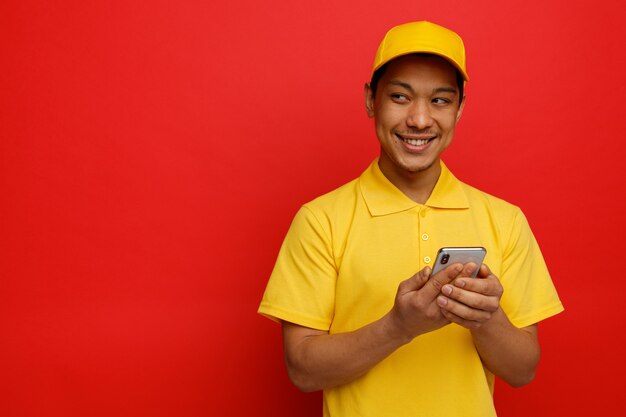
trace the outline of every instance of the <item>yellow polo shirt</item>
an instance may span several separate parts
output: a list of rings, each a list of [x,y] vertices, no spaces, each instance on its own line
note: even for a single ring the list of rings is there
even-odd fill
[[[432,266],[438,249],[447,246],[483,246],[488,250],[485,262],[505,287],[501,307],[515,326],[524,327],[538,322],[563,310],[536,241],[521,210],[510,204],[458,181],[443,163],[440,177],[428,201],[423,205],[414,202],[388,181],[375,160],[359,178],[304,205],[297,214],[285,239],[258,312],[268,317],[334,333],[351,331],[377,320],[392,308],[398,284],[427,265]],[[494,376],[483,367],[468,330],[454,324],[418,337],[393,353],[363,376],[350,383],[324,391],[324,417],[402,417],[406,416],[479,417],[495,416],[493,397]]]

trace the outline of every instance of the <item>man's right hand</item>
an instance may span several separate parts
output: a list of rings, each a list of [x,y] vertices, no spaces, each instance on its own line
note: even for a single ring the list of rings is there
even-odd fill
[[[304,391],[312,391],[329,388],[347,383],[361,376],[401,346],[409,342],[417,336],[437,329],[450,323],[442,314],[436,299],[441,293],[442,286],[451,282],[461,274],[462,264],[454,264],[431,277],[431,270],[427,266],[412,277],[400,283],[393,308],[380,319],[353,331],[330,334],[326,331],[304,327],[293,323],[283,322],[283,334],[287,367],[290,378],[297,387]]]
[[[389,313],[390,318],[393,325],[391,331],[406,343],[419,335],[438,329],[450,323],[450,321],[444,317],[436,300],[441,293],[441,288],[462,274],[463,268],[462,264],[453,264],[431,277],[431,268],[427,266],[413,276],[399,284],[393,308]]]

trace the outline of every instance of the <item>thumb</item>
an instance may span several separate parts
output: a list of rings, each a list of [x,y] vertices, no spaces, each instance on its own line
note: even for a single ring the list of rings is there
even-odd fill
[[[399,286],[399,293],[405,293],[418,290],[422,288],[426,284],[431,273],[431,268],[427,266],[409,278],[401,282]]]
[[[457,263],[449,266],[443,270],[432,276],[427,285],[424,286],[423,290],[425,295],[430,298],[434,300],[440,293],[443,286],[451,282],[456,278],[457,278],[463,269],[463,264]]]

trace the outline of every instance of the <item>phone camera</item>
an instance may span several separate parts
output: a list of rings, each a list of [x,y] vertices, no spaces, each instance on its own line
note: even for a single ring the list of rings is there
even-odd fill
[[[449,260],[449,254],[445,253],[444,253],[441,259],[441,264],[446,264]]]

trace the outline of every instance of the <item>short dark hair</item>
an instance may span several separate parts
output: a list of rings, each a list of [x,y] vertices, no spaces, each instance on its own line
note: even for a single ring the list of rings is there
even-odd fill
[[[378,85],[380,80],[386,71],[389,61],[375,71],[372,76],[370,83],[370,86],[372,93],[375,97]],[[454,67],[456,75],[456,82],[459,92],[459,107],[463,99],[464,93],[464,80],[462,74]],[[438,55],[426,54],[414,54],[417,55],[427,55],[436,56]]]

